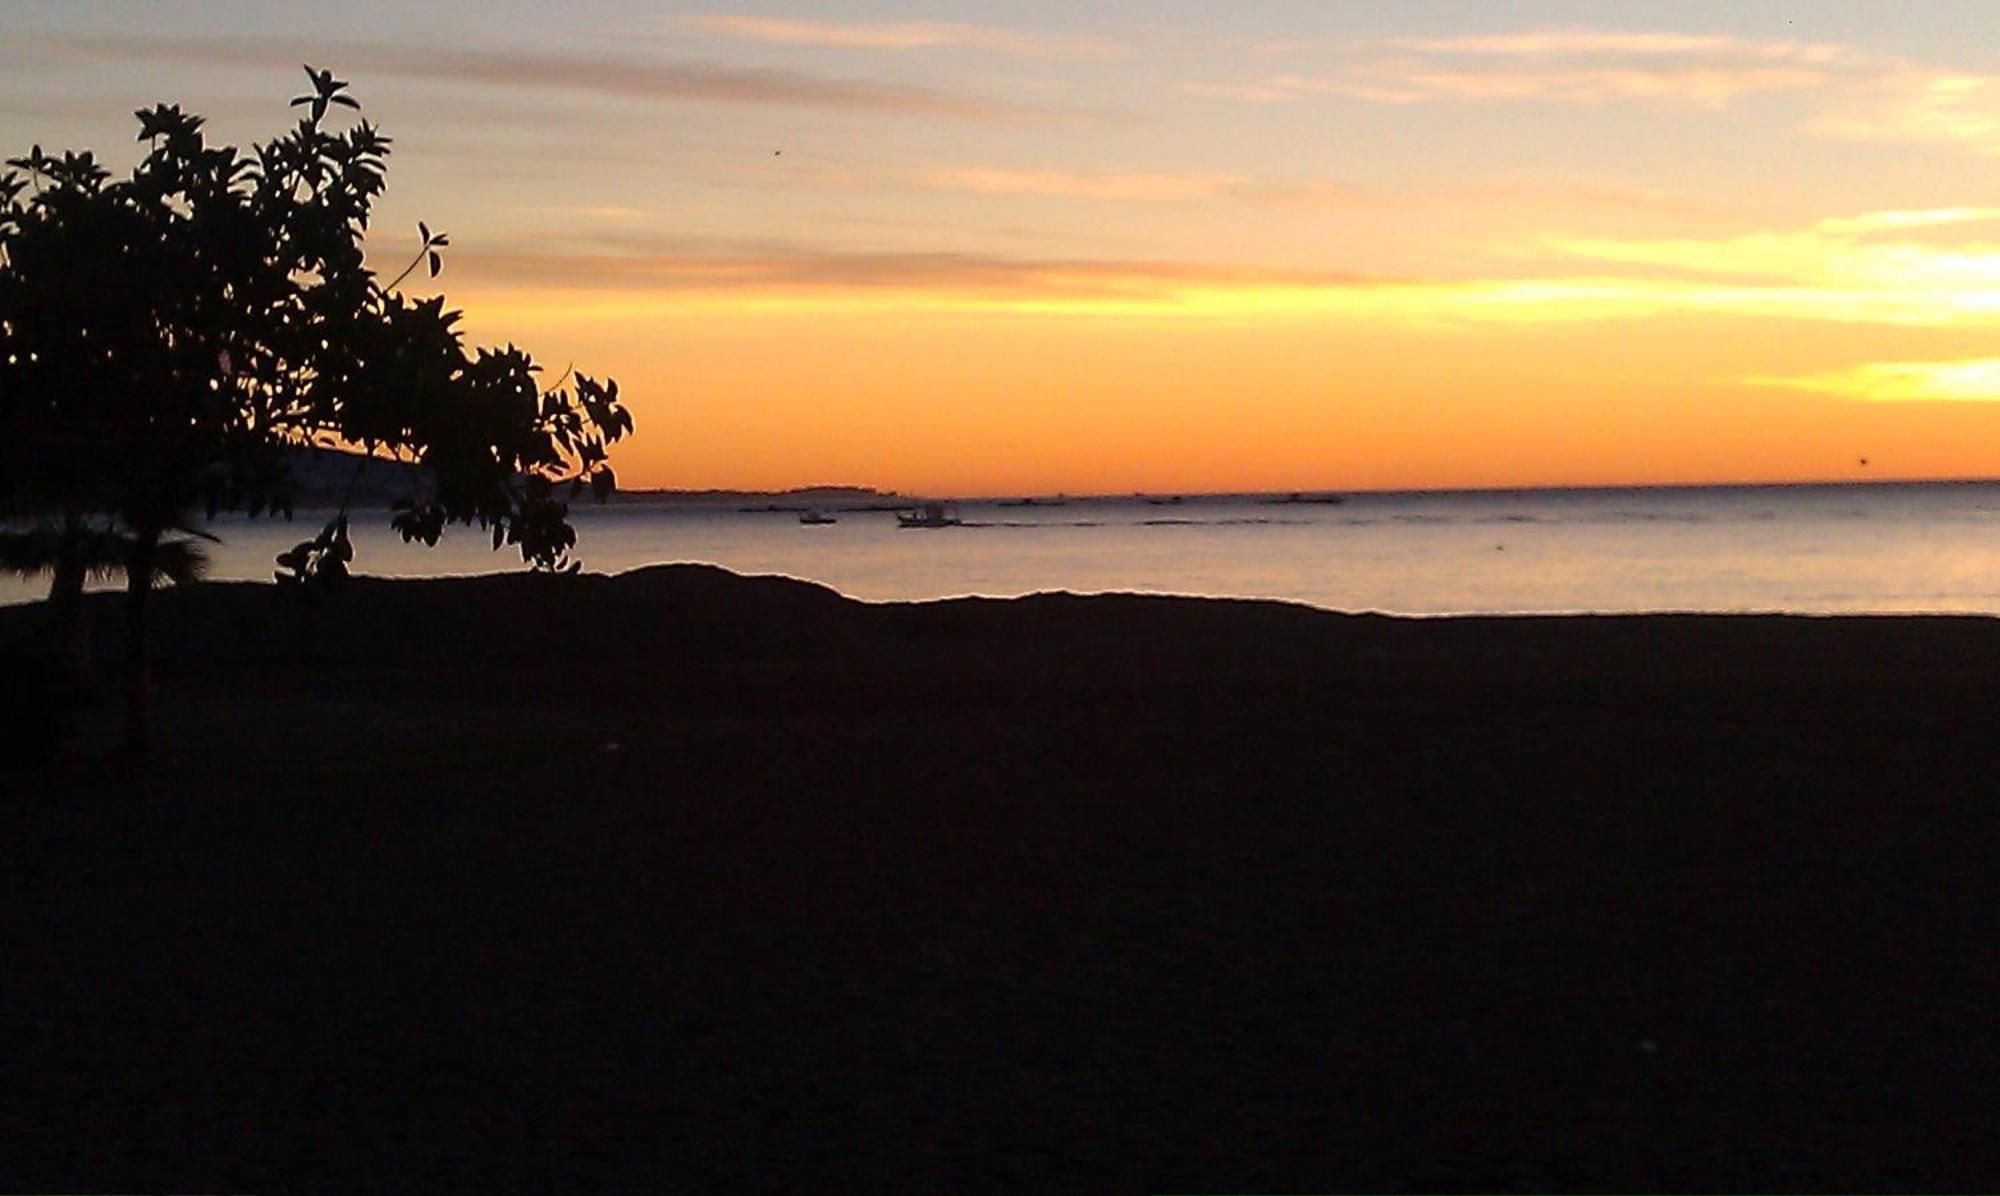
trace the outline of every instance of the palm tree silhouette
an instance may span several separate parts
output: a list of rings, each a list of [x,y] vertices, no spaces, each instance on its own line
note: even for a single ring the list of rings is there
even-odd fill
[[[86,585],[124,575],[129,589],[151,589],[163,584],[185,585],[199,580],[207,571],[209,556],[198,540],[214,541],[216,537],[187,526],[187,520],[175,520],[173,529],[181,534],[145,547],[145,538],[118,528],[95,523],[71,511],[0,532],[0,572],[26,579],[47,575],[52,578],[47,610],[56,666],[68,699],[87,693],[93,683],[90,626],[84,616],[83,596]]]
[[[208,565],[207,553],[193,538],[219,543],[215,536],[191,526],[191,516],[187,511],[171,512],[169,503],[147,509],[144,519],[127,518],[133,525],[131,532],[120,533],[125,550],[122,566],[126,581],[126,700],[125,749],[137,756],[149,746],[150,670],[149,650],[151,591],[163,583],[186,584],[199,579]]]

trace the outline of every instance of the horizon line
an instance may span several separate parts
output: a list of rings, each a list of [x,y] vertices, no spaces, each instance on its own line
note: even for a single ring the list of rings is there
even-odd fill
[[[1595,483],[1537,483],[1486,485],[1390,487],[1284,487],[1265,489],[1187,490],[1157,489],[1099,492],[1036,490],[1012,490],[979,492],[910,491],[847,482],[781,487],[621,487],[618,496],[770,495],[775,496],[834,491],[864,492],[888,499],[970,502],[1029,499],[1106,500],[1149,498],[1213,499],[1243,497],[1328,497],[1644,491],[1786,489],[1887,486],[1959,486],[2000,485],[2000,474],[1969,477],[1901,477],[1673,482]]]

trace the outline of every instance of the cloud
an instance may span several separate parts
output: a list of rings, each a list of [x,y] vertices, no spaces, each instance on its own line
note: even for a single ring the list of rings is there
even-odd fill
[[[1074,171],[1049,168],[1030,169],[974,164],[945,164],[929,167],[895,168],[834,167],[787,165],[781,174],[786,187],[810,186],[841,190],[908,188],[1005,196],[1038,196],[1094,202],[1141,204],[1199,203],[1229,201],[1301,208],[1348,208],[1380,204],[1380,200],[1339,183],[1321,180],[1261,180],[1238,174],[1149,170]]]
[[[1189,93],[1248,103],[1275,104],[1325,94],[1383,104],[1538,102],[1591,106],[1630,103],[1721,112],[1747,96],[1792,96],[1808,106],[1801,126],[1807,134],[1844,141],[1943,146],[1986,155],[2000,155],[2000,74],[1932,67],[1836,44],[1790,40],[1760,41],[1710,33],[1568,29],[1381,41],[1351,51],[1329,71],[1226,80],[1197,80],[1180,84]]]
[[[1842,46],[1791,41],[1757,42],[1725,35],[1660,32],[1615,32],[1575,29],[1464,37],[1396,40],[1392,46],[1428,54],[1536,58],[1581,56],[1674,57],[1723,57],[1825,63],[1845,59],[1850,53]]]
[[[1294,206],[1339,206],[1360,202],[1353,192],[1337,184],[1318,182],[1265,182],[1228,174],[1148,172],[1076,172],[1052,170],[1018,170],[987,167],[945,167],[922,172],[917,180],[926,187],[993,194],[1050,196],[1103,201],[1153,203],[1188,202],[1233,199]]]
[[[1179,84],[1179,89],[1187,93],[1260,104],[1271,104],[1287,102],[1298,98],[1297,92],[1278,83],[1222,83],[1199,81],[1186,81]]]
[[[1819,221],[1814,227],[1822,233],[1837,234],[1867,234],[1943,228],[1949,226],[2000,221],[2000,207],[1960,207],[1939,209],[1895,210],[1868,213],[1853,217],[1831,218]]]
[[[1081,173],[1050,170],[1014,170],[978,167],[937,168],[919,175],[919,181],[929,187],[994,194],[1027,194],[1114,201],[1171,202],[1214,198],[1245,182],[1240,176],[1210,174],[1134,173]]]
[[[1802,229],[1759,232],[1719,239],[1673,238],[1635,239],[1549,237],[1544,246],[1560,255],[1600,262],[1655,267],[1709,278],[1756,278],[1845,292],[1903,293],[1913,303],[1948,303],[1959,297],[2000,295],[2000,246],[1977,241],[1937,244],[1938,236],[1948,230],[2000,221],[2000,208],[1957,208],[1932,210],[1879,212],[1824,220]]]
[[[1711,224],[1724,219],[1740,224],[1741,213],[1716,201],[1667,190],[1592,179],[1515,178],[1448,187],[1434,194],[1440,201],[1457,204],[1473,203],[1487,209],[1510,205],[1530,214],[1546,217],[1552,210],[1571,210],[1664,218],[1675,224],[1698,223]]]
[[[1191,263],[1017,260],[967,254],[784,253],[724,256],[559,255],[524,253],[461,254],[453,259],[454,298],[471,297],[482,317],[533,315],[537,320],[577,322],[758,315],[877,316],[945,313],[1193,321],[1305,321],[1442,330],[1612,322],[1695,315],[1934,328],[1989,327],[2000,313],[2000,290],[1931,299],[1902,292],[1585,274],[1530,278],[1409,281],[1256,269],[1219,269]]]
[[[1792,376],[1754,376],[1742,380],[1750,385],[1798,390],[1874,402],[2000,402],[2000,358],[1945,361],[1871,363]]]
[[[461,252],[451,258],[454,276],[475,284],[521,285],[590,291],[798,294],[853,292],[995,295],[1003,293],[1040,298],[1158,298],[1186,288],[1279,285],[1306,287],[1375,286],[1379,281],[1350,273],[1263,269],[1153,260],[1080,260],[1019,258],[977,253],[869,253],[805,247],[667,242],[656,252],[645,252],[634,239],[631,252],[556,254],[529,248]]]
[[[628,99],[811,107],[859,112],[983,121],[1017,121],[1081,116],[1077,110],[1032,106],[963,94],[782,70],[742,68],[705,61],[515,49],[450,49],[353,42],[314,42],[310,51],[348,76],[387,75],[433,82],[555,90]],[[157,61],[297,71],[300,51],[295,40],[263,38],[203,39],[102,35],[59,39],[54,46],[74,53],[128,60]]]
[[[1587,105],[1640,101],[1719,109],[1742,95],[1814,90],[1828,82],[1824,72],[1785,65],[1664,69],[1631,68],[1384,71],[1382,81],[1335,83],[1346,94],[1396,103],[1437,101],[1540,100]]]
[[[602,252],[557,254],[533,245],[453,256],[454,295],[469,287],[481,312],[533,310],[542,320],[645,319],[716,314],[909,314],[947,312],[1089,318],[1348,322],[1441,329],[1568,324],[1697,316],[1937,329],[1989,328],[2000,318],[2000,250],[1869,241],[1871,234],[1814,228],[1712,241],[1562,242],[1571,255],[1593,259],[1584,269],[1556,265],[1533,277],[1392,279],[1343,273],[1153,260],[1055,260],[968,253],[857,253],[813,247],[668,243],[649,251],[642,233]],[[1853,217],[1872,231],[1895,221]]]
[[[1234,198],[1290,207],[1322,208],[1335,207],[1345,208],[1371,206],[1381,201],[1338,183],[1322,182],[1246,181],[1232,185],[1226,193]]]
[[[1888,211],[1824,220],[1802,228],[1756,232],[1721,238],[1546,238],[1541,248],[1558,256],[1621,269],[1632,283],[1672,289],[1675,307],[1697,311],[1908,328],[1984,328],[2000,320],[2000,245],[1970,235],[2000,221],[2000,208],[1953,208],[1911,211]]]
[[[1392,57],[1356,61],[1331,74],[1291,73],[1257,80],[1186,84],[1190,91],[1263,103],[1312,94],[1331,94],[1388,104],[1529,100],[1591,105],[1638,102],[1717,109],[1744,95],[1810,91],[1828,86],[1853,56],[1840,47],[1790,42],[1757,43],[1719,35],[1558,31],[1472,37],[1396,40],[1379,47],[1394,52]]]
[[[1068,60],[1101,60],[1125,57],[1128,48],[1096,38],[1027,33],[989,26],[943,22],[837,23],[764,16],[706,13],[677,17],[677,23],[718,35],[764,42],[812,45],[822,47],[900,52],[942,48],[965,48],[1024,58]]]
[[[1905,68],[1888,71],[1853,88],[1807,123],[1806,130],[1821,136],[1845,141],[1948,146],[1981,154],[2000,154],[2000,76],[1971,73]]]

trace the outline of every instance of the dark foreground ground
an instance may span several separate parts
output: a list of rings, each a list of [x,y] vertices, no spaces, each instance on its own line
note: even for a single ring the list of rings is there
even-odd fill
[[[1985,620],[1690,618],[1392,621],[1270,605],[1111,597],[868,608],[805,585],[680,566],[605,578],[366,583],[313,615],[275,613],[266,588],[218,585],[163,599],[159,661],[162,751],[141,768],[78,761],[7,773],[0,1064],[0,1190],[767,1189],[1996,1189],[2000,1176],[2000,623]],[[0,611],[0,655],[19,649],[35,611]]]

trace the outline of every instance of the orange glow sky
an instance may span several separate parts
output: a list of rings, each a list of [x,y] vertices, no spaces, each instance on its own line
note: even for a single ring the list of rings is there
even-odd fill
[[[442,286],[475,335],[620,379],[640,426],[615,459],[626,486],[769,488],[842,482],[945,495],[2000,476],[2000,10],[1973,4],[1554,3],[1172,3],[536,4],[14,3],[0,9],[0,139],[11,156],[33,143],[130,155],[130,109],[168,99],[210,115],[220,136],[251,141],[282,126],[301,60],[335,67],[397,142],[375,252],[399,269],[421,217],[453,235]]]

